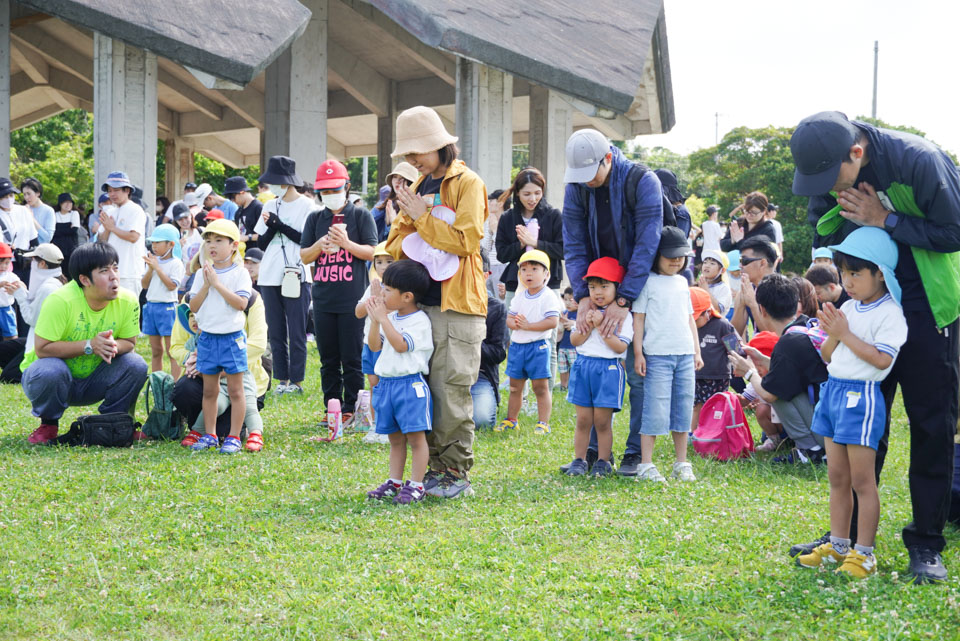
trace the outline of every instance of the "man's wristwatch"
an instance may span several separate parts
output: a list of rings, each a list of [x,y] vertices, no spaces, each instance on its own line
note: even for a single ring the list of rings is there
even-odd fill
[[[93,354],[93,350],[90,339],[87,339],[83,350],[85,355],[91,355]]]
[[[630,305],[630,301],[629,301],[625,298],[621,296],[615,299],[615,303],[619,306],[623,308],[628,308]]]
[[[747,371],[747,373],[743,376],[743,380],[746,382],[750,382],[753,377],[756,373],[756,372],[757,371],[752,369]]]

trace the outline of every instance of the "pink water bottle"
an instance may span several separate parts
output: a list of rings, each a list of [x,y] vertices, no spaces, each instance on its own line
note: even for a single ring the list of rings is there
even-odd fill
[[[539,224],[538,219],[534,217],[526,223],[527,230],[533,237],[535,241],[538,240],[539,232]],[[527,244],[526,249],[528,251],[535,249],[535,247]]]
[[[342,437],[342,418],[341,405],[339,399],[331,399],[328,404],[327,411],[327,424],[329,436],[329,440],[335,440]]]

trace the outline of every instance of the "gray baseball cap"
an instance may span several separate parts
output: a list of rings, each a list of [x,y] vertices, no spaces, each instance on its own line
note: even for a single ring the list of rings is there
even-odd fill
[[[563,182],[570,183],[585,183],[594,179],[600,164],[605,155],[610,151],[610,143],[602,133],[594,129],[583,129],[575,132],[568,140],[566,146],[566,169]]]

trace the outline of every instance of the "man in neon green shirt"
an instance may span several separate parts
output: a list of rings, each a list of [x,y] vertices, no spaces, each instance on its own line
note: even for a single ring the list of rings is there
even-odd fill
[[[43,444],[57,436],[60,419],[67,407],[89,405],[100,401],[99,413],[130,411],[147,378],[147,364],[134,350],[139,332],[139,304],[133,294],[119,286],[117,251],[112,246],[102,243],[88,243],[77,248],[71,257],[70,270],[71,281],[46,299],[36,324],[34,345],[28,345],[21,369],[23,389],[32,406],[32,414],[40,419],[41,424],[28,439],[32,444]]]

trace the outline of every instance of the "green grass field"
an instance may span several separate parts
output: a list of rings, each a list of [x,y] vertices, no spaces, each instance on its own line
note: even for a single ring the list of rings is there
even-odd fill
[[[825,468],[771,466],[766,458],[723,465],[692,457],[699,483],[651,485],[623,479],[567,479],[556,471],[572,454],[572,408],[556,397],[552,435],[536,437],[529,416],[518,434],[477,434],[473,497],[446,503],[434,498],[408,509],[369,503],[364,494],[387,475],[387,446],[364,445],[356,435],[334,444],[309,443],[321,413],[318,357],[311,353],[305,398],[268,399],[264,452],[231,456],[185,451],[174,443],[146,443],[124,451],[29,447],[25,437],[36,426],[19,386],[0,390],[0,639],[782,639],[960,639],[960,534],[948,525],[948,584],[918,587],[905,584],[906,553],[900,542],[900,528],[911,518],[907,480],[908,443],[904,414],[899,404],[881,492],[883,507],[878,541],[879,575],[865,582],[850,582],[828,573],[798,569],[784,554],[790,543],[818,537],[828,522],[828,486]],[[628,415],[625,410],[615,421],[615,449],[622,451]],[[673,445],[660,442],[654,459],[669,472]]]

